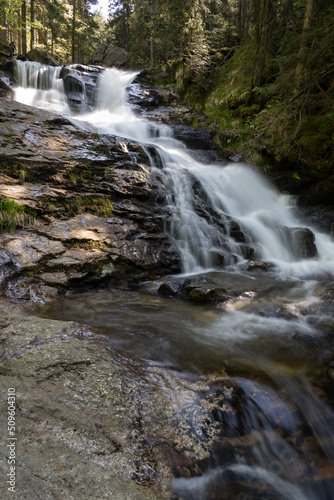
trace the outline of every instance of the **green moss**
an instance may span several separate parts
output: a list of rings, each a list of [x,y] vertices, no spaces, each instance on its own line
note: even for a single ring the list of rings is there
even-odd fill
[[[253,72],[256,51],[254,47],[254,43],[246,43],[237,50],[232,58],[228,60],[226,64],[217,72],[213,90],[209,95],[206,104],[206,113],[210,114],[219,107],[222,109],[235,109],[242,105],[247,105],[251,96]]]
[[[27,173],[28,173],[26,169],[22,168],[19,172],[20,181],[23,183],[25,182],[26,177]]]
[[[17,203],[12,199],[2,199],[0,202],[0,227],[1,231],[13,231],[19,227],[32,223],[36,216],[36,212]]]
[[[87,240],[81,240],[73,239],[68,243],[70,247],[79,248],[89,251],[95,249],[106,250],[109,248],[108,247],[105,243],[101,241]]]
[[[62,202],[67,214],[71,216],[81,213],[86,212],[91,213],[97,216],[106,217],[110,217],[112,214],[113,205],[109,198],[100,196],[77,196],[63,199]]]
[[[76,174],[72,173],[71,174],[70,172],[69,177],[72,182],[72,183],[76,184],[77,180],[78,180],[78,176]]]

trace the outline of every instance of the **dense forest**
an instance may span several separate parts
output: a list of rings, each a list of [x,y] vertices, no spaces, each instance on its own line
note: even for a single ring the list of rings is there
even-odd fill
[[[92,13],[97,0],[10,0],[1,2],[2,39],[15,42],[19,53],[26,54],[33,48],[45,49],[53,55],[59,63],[79,62],[89,63],[91,54],[101,46],[115,45],[131,53],[130,67],[135,68],[154,67],[156,84],[172,85],[186,105],[206,116],[205,126],[216,131],[216,139],[222,148],[231,153],[245,152],[247,159],[257,164],[274,162],[279,171],[286,171],[296,192],[316,182],[333,180],[334,142],[333,138],[334,112],[334,9],[331,0],[184,0],[109,0],[109,17],[107,21],[98,13]]]
[[[50,52],[60,63],[77,62],[85,62],[94,47],[96,48],[99,40],[99,23],[103,23],[102,16],[90,14],[90,8],[97,3],[97,0],[53,0],[49,1],[41,0],[12,0],[6,1],[0,0],[1,30],[2,40],[9,42],[14,41],[18,53],[25,56],[34,48],[44,49]]]

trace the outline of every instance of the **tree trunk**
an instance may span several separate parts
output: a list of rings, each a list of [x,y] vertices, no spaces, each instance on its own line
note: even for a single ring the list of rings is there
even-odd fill
[[[21,54],[22,52],[22,40],[21,25],[22,20],[21,17],[21,12],[19,9],[18,16],[18,54]]]
[[[313,0],[307,0],[307,4],[306,4],[304,20],[303,25],[303,32],[311,27],[311,22],[313,11]]]
[[[150,64],[152,68],[154,65],[154,47],[153,28],[153,23],[154,25],[153,16],[153,0],[150,0],[150,16],[151,14],[150,29],[151,33],[150,34]]]
[[[35,36],[33,24],[35,20],[35,4],[34,0],[31,0],[30,3],[30,15],[31,25],[30,36],[31,34],[30,43],[30,49],[32,50],[34,46],[34,34]]]
[[[238,35],[239,33],[240,40],[246,39],[248,37],[249,33],[249,7],[248,0],[239,0],[238,27]]]
[[[22,29],[21,27],[22,50],[22,54],[25,56],[27,52],[27,40],[26,21],[26,1],[23,1],[21,7]]]
[[[303,36],[307,30],[310,29],[313,12],[313,4],[314,0],[307,0],[304,17],[303,26]],[[302,73],[305,66],[305,63],[306,43],[305,39],[302,39],[299,52],[300,60],[297,65],[295,75],[297,81]]]
[[[283,6],[283,23],[285,28],[287,28],[289,24],[290,23],[294,21],[295,16],[293,6],[293,0],[285,0]]]
[[[7,42],[7,32],[6,19],[6,15],[4,7],[5,7],[5,2],[1,2],[0,8],[1,6],[0,15],[0,25],[2,29],[0,29],[0,40],[3,42]]]
[[[73,5],[72,24],[72,63],[75,63],[75,38],[76,20],[76,0],[73,0]]]
[[[254,71],[254,75],[252,84],[252,88],[257,87],[261,85],[262,78],[266,60],[270,51],[271,39],[270,29],[272,20],[272,7],[271,0],[260,0],[256,5],[256,14],[257,22],[255,34],[255,38],[257,49]]]

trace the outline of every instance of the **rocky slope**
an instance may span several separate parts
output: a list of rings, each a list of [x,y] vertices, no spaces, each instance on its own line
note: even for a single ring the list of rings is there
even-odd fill
[[[1,133],[0,161],[1,165],[0,198],[15,200],[14,211],[19,212],[18,206],[24,207],[24,212],[17,219],[17,231],[6,232],[5,222],[1,235],[2,288],[5,295],[18,298],[53,296],[65,287],[74,283],[83,285],[100,280],[138,280],[148,279],[178,270],[178,259],[163,229],[164,207],[154,204],[160,188],[150,175],[147,157],[137,144],[127,144],[114,138],[83,132],[64,118],[4,99],[0,105]]]

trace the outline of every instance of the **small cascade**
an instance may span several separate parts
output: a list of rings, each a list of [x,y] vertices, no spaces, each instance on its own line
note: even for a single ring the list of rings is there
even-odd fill
[[[173,479],[171,488],[182,498],[216,498],[215,491],[230,491],[233,483],[235,498],[257,498],[265,500],[269,498],[284,500],[290,499],[309,500],[321,499],[326,500],[333,498],[334,490],[333,478],[324,476],[324,469],[330,470],[334,467],[333,452],[334,439],[332,432],[334,421],[334,413],[324,404],[307,383],[276,373],[275,382],[280,381],[280,392],[261,383],[239,378],[234,379],[240,390],[240,399],[234,398],[227,402],[224,398],[224,405],[221,409],[217,408],[208,415],[211,421],[222,429],[221,448],[218,446],[212,459],[215,465],[210,471],[190,479]],[[248,442],[241,453],[228,451],[227,440],[236,443],[236,449],[242,449],[242,441]],[[303,438],[303,429],[307,429],[307,438]],[[321,459],[313,452],[317,449]]]
[[[60,66],[54,67],[41,64],[37,62],[15,60],[15,66],[14,75],[18,86],[15,90],[15,99],[23,104],[29,105],[55,112],[66,114],[70,112],[65,94],[63,81],[60,76],[61,70]]]

